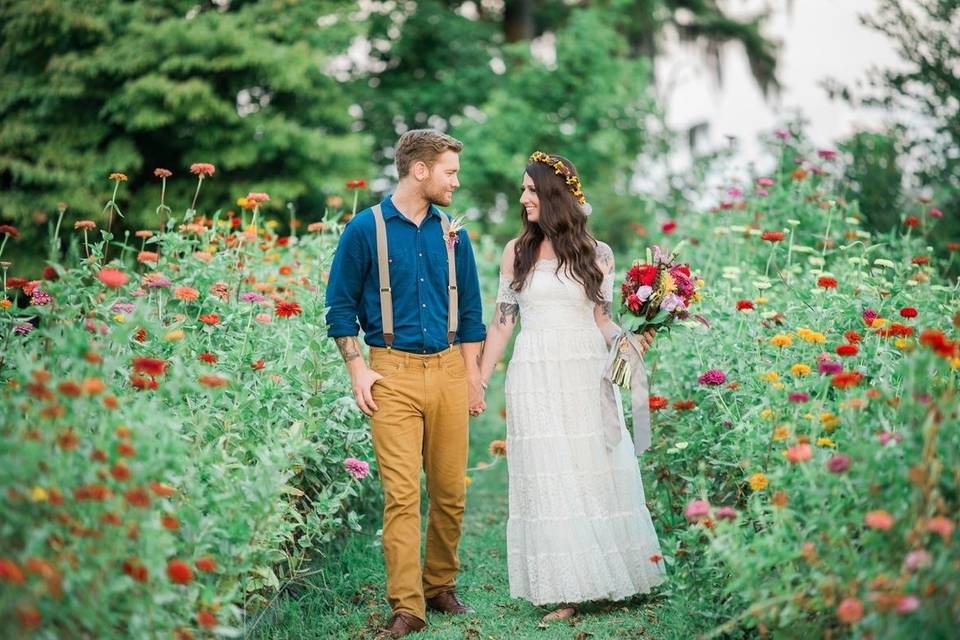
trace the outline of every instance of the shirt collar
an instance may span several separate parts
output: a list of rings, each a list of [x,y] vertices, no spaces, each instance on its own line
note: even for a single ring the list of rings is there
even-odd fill
[[[385,221],[393,217],[404,215],[395,207],[392,198],[392,194],[389,194],[381,203],[381,207]],[[440,210],[434,205],[432,204],[428,207],[427,216],[440,217]]]

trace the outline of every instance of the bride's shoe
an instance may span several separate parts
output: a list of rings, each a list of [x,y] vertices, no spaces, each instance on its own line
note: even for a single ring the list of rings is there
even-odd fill
[[[579,607],[575,604],[561,604],[558,608],[552,611],[541,618],[540,625],[543,626],[551,622],[559,620],[565,620],[575,617],[579,612]]]

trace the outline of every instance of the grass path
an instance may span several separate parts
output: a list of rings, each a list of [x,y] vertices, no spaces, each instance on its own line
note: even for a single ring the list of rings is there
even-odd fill
[[[507,510],[507,468],[504,460],[488,469],[471,474],[461,548],[461,571],[458,587],[463,599],[478,610],[475,616],[446,616],[428,613],[428,629],[414,636],[417,640],[556,639],[584,640],[590,638],[689,640],[704,630],[690,610],[684,610],[684,600],[668,594],[677,592],[669,582],[651,596],[638,596],[625,602],[589,604],[573,622],[556,622],[546,629],[538,628],[538,620],[548,610],[509,597],[505,537]],[[381,549],[374,534],[380,518],[367,522],[363,534],[353,534],[325,554],[317,563],[319,573],[311,577],[307,586],[280,596],[264,617],[251,637],[277,639],[368,639],[389,616],[384,593],[385,577]],[[485,416],[471,422],[470,466],[489,461],[489,441],[505,436],[501,415],[502,394],[495,395]],[[500,388],[497,379],[491,387]]]

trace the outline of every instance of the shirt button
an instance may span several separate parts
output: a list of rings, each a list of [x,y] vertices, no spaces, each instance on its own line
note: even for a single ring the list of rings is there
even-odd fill
[[[422,257],[423,255],[423,253],[421,252],[417,254]]]
[[[422,304],[422,307],[425,308],[426,308],[427,305],[426,304]]]

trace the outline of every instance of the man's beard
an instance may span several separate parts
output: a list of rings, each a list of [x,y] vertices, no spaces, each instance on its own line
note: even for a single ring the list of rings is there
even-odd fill
[[[429,191],[425,193],[426,199],[432,204],[443,207],[448,206],[452,203],[452,194],[441,188],[437,188],[437,189]]]

